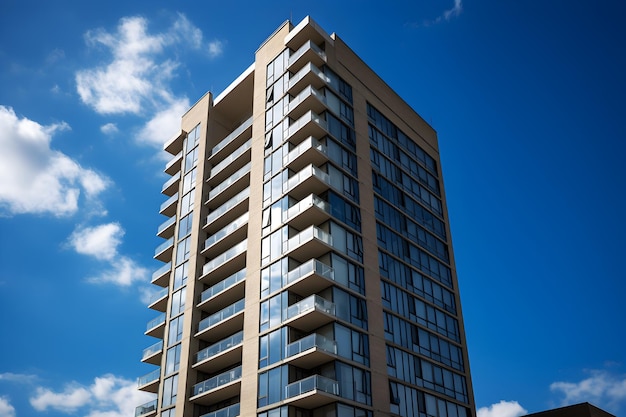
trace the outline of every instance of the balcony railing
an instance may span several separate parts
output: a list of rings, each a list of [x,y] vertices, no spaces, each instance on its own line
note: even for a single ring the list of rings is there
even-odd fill
[[[206,249],[225,237],[229,235],[234,231],[238,229],[242,226],[248,223],[249,217],[248,211],[241,216],[223,228],[207,238],[205,242],[204,247]]]
[[[309,111],[289,126],[287,138],[291,137],[305,125],[312,122],[316,124],[320,127],[325,131],[327,131],[327,124],[325,120],[321,116],[317,114],[312,111]]]
[[[181,176],[180,172],[178,172],[170,178],[165,182],[162,188],[162,192],[164,192],[167,190],[180,180]]]
[[[196,363],[200,362],[207,359],[215,356],[243,342],[243,330],[237,333],[198,352],[196,356]]]
[[[155,381],[159,379],[160,373],[160,368],[138,378],[137,381],[137,387],[141,387]]]
[[[287,240],[286,245],[286,250],[287,252],[291,251],[306,242],[312,239],[317,239],[330,246],[332,246],[332,236],[315,226],[311,226],[306,229],[302,231],[295,236]]]
[[[175,224],[176,218],[177,217],[170,217],[160,225],[159,226],[157,231],[157,235],[160,235],[164,230],[169,228],[170,227]]]
[[[324,183],[330,185],[330,176],[319,168],[313,165],[309,165],[288,179],[283,185],[283,192],[287,192],[295,187],[302,182],[308,178],[313,176],[317,178]]]
[[[319,275],[330,280],[334,280],[334,272],[333,268],[327,265],[316,259],[311,259],[294,269],[288,272],[284,280],[284,286],[288,285],[297,280],[314,272]]]
[[[153,319],[148,322],[146,327],[147,331],[148,331],[164,323],[165,321],[165,313],[160,314],[160,315]]]
[[[308,350],[314,348],[333,354],[337,354],[337,345],[335,341],[328,339],[321,335],[315,333],[291,343],[286,346],[285,357],[290,357],[299,354]]]
[[[321,60],[326,61],[326,56],[325,52],[318,47],[315,43],[310,40],[302,45],[298,50],[290,55],[288,63],[288,67],[290,67],[297,61],[306,53],[311,50],[317,54]]]
[[[237,256],[246,251],[247,247],[247,238],[223,253],[212,259],[203,266],[203,275],[227,262],[233,258]]]
[[[209,299],[228,288],[229,288],[244,280],[246,275],[246,270],[245,268],[219,282],[201,293],[200,303],[201,303]]]
[[[311,194],[293,206],[287,209],[285,219],[289,219],[301,213],[310,207],[314,206],[325,212],[330,213],[330,204],[323,200],[319,197],[313,194]]]
[[[151,413],[156,411],[157,407],[157,399],[151,401],[136,407],[135,412],[135,417],[139,417],[146,414]]]
[[[247,129],[252,126],[253,117],[251,117],[245,121],[238,127],[227,136],[211,149],[209,158],[217,153],[226,146],[239,136]]]
[[[198,331],[200,332],[221,322],[231,317],[244,310],[245,304],[245,299],[242,299],[216,313],[215,313],[200,321],[198,325]]]
[[[318,295],[312,295],[288,307],[286,314],[286,319],[290,319],[295,317],[306,312],[314,310],[321,311],[331,315],[335,315],[335,304],[325,299]]]
[[[306,139],[284,156],[283,161],[284,165],[288,165],[300,156],[311,149],[316,150],[324,154],[328,153],[327,152],[327,146],[319,142],[315,137],[309,137]]]
[[[168,249],[169,247],[173,247],[174,240],[173,237],[167,240],[159,245],[155,250],[155,256],[156,256]]]
[[[211,223],[217,219],[237,205],[249,197],[250,191],[249,186],[236,195],[214,210],[207,216],[207,224]]]
[[[199,417],[235,417],[240,415],[240,405],[241,404],[237,403],[213,412],[205,414]]]
[[[149,297],[148,305],[150,305],[162,298],[168,294],[168,288],[164,288],[149,296],[151,297]]]
[[[178,201],[178,193],[175,193],[164,202],[161,204],[160,209],[160,213],[162,213],[163,215],[164,210],[168,208],[170,206]]]
[[[180,170],[180,164],[182,160],[182,150],[168,161],[165,167],[164,172],[168,173],[171,175]],[[173,168],[177,165],[179,165],[175,168]]]
[[[249,161],[248,163],[241,168],[209,192],[208,200],[210,200],[225,190],[238,180],[247,175],[250,171],[251,165]]]
[[[241,378],[241,365],[231,370],[223,373],[197,384],[193,388],[193,395],[195,396],[214,389],[227,384]]]
[[[142,359],[143,360],[149,357],[158,352],[162,351],[163,347],[163,342],[162,340],[154,344],[143,350]]]
[[[313,376],[300,380],[290,384],[285,387],[285,398],[292,398],[311,391],[318,390],[334,395],[339,395],[339,386],[338,382],[329,378],[318,375],[313,375]]]
[[[213,178],[216,175],[238,158],[244,154],[251,149],[251,144],[253,140],[249,139],[236,150],[227,157],[219,162],[219,163],[210,169],[209,179]]]

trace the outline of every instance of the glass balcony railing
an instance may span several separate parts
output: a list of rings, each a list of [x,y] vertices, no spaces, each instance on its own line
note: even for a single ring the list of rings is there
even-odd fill
[[[290,100],[288,110],[290,112],[294,110],[302,101],[306,100],[310,96],[314,97],[322,103],[326,105],[326,97],[319,91],[315,88],[310,85],[306,87],[292,99]]]
[[[241,378],[241,366],[238,367],[208,379],[198,384],[194,385],[193,390],[193,395],[195,396],[214,389],[227,384]]]
[[[160,368],[159,368],[137,379],[137,386],[140,387],[146,385],[159,379],[160,373]]]
[[[330,204],[323,200],[319,197],[313,194],[310,194],[295,205],[288,208],[284,217],[287,221],[292,218],[303,212],[309,208],[314,206],[327,213],[330,213]]]
[[[225,408],[205,414],[199,417],[235,417],[240,415],[240,404],[236,403]]]
[[[325,120],[320,116],[312,111],[309,111],[297,120],[290,125],[289,128],[287,138],[291,137],[294,134],[304,126],[309,123],[313,122],[320,126],[323,130],[327,131],[327,124]]]
[[[178,198],[178,193],[175,193],[175,194],[168,198],[166,201],[161,204],[160,208],[160,212],[161,212],[174,203],[177,202]]]
[[[196,355],[196,363],[200,362],[212,357],[216,356],[225,351],[229,349],[242,343],[243,339],[243,330],[237,333],[200,351]]]
[[[162,340],[154,344],[143,350],[142,359],[142,360],[147,358],[158,352],[162,351],[163,349],[163,342]]]
[[[151,295],[150,294],[148,305],[150,305],[162,298],[168,294],[168,288],[163,288],[157,292]]]
[[[162,252],[163,252],[169,248],[169,247],[173,247],[174,240],[173,237],[167,240],[159,245],[155,250],[155,256],[156,256]]]
[[[159,226],[157,231],[157,235],[159,235],[166,229],[170,227],[175,224],[176,220],[176,217],[175,216],[169,218]]]
[[[238,180],[246,175],[250,172],[251,165],[249,161],[248,163],[241,168],[209,192],[208,200],[210,200],[222,192],[229,187]]]
[[[169,272],[171,269],[171,262],[169,262],[165,264],[153,273],[152,277],[152,281],[153,281],[160,277],[164,274]]]
[[[244,268],[236,273],[221,281],[206,290],[201,293],[200,303],[201,303],[209,299],[228,288],[229,288],[244,280],[246,275],[246,269]]]
[[[153,412],[155,412],[157,408],[157,399],[151,401],[136,407],[135,412],[135,417],[139,417],[146,414]]]
[[[200,332],[217,324],[235,315],[244,310],[245,304],[245,299],[241,299],[235,303],[215,313],[200,321],[198,325],[198,331]]]
[[[314,348],[333,354],[337,354],[337,345],[335,341],[328,339],[321,335],[315,333],[291,343],[286,346],[285,357],[290,357]]]
[[[182,151],[181,151],[173,157],[166,163],[165,170],[163,171],[168,172],[172,169],[172,167],[178,163],[180,163],[182,159]]]
[[[217,219],[237,205],[249,197],[250,191],[249,186],[236,195],[214,210],[207,216],[207,224],[211,223]]]
[[[326,149],[326,145],[322,144],[316,139],[312,137],[309,137],[292,150],[286,155],[284,156],[283,161],[284,165],[288,165],[304,153],[310,149],[314,149],[326,155],[327,153]]]
[[[247,238],[223,253],[212,259],[203,266],[203,275],[207,274],[210,271],[218,267],[246,251],[247,247]]]
[[[148,331],[164,323],[165,321],[165,313],[160,314],[160,315],[153,319],[148,322],[146,327],[147,331]]]
[[[162,192],[166,190],[172,186],[175,183],[179,181],[181,176],[180,172],[178,172],[170,178],[165,182],[162,188]]]
[[[205,249],[210,247],[242,226],[248,223],[249,217],[248,211],[241,216],[223,228],[207,238],[204,245]]]
[[[338,382],[329,378],[318,375],[314,375],[290,384],[285,387],[285,398],[292,398],[314,390],[319,390],[334,395],[339,395],[339,386]]]
[[[319,168],[313,165],[309,165],[288,179],[283,185],[283,192],[287,192],[308,178],[314,176],[326,184],[330,185],[330,176]]]
[[[253,117],[251,117],[245,121],[231,133],[222,140],[215,146],[211,150],[209,158],[217,153],[229,144],[240,135],[247,129],[252,126]]]
[[[324,51],[319,48],[316,44],[310,40],[305,42],[302,46],[289,57],[288,66],[290,66],[299,59],[307,52],[312,49],[322,60],[326,61],[326,55]]]
[[[236,150],[227,157],[219,162],[219,163],[212,168],[209,175],[209,179],[213,177],[224,169],[224,167],[228,166],[234,161],[249,150],[251,149],[252,140],[250,139],[247,141]]]
[[[335,315],[335,304],[323,298],[318,295],[312,295],[288,307],[286,314],[286,319],[290,319],[304,313],[314,310],[321,311],[331,315]]]
[[[332,246],[332,236],[320,229],[315,226],[310,226],[293,237],[287,240],[285,248],[287,252],[293,250],[304,243],[312,239],[317,239],[325,243],[330,246]]]
[[[297,72],[290,77],[288,88],[290,90],[296,86],[297,84],[311,73],[318,77],[320,81],[327,83],[331,81],[320,69],[316,67],[313,63],[310,62],[305,65]]]
[[[314,272],[318,275],[322,276],[330,280],[334,280],[334,272],[333,268],[327,265],[316,259],[311,259],[294,269],[288,272],[284,279],[284,285],[287,285],[297,280]]]

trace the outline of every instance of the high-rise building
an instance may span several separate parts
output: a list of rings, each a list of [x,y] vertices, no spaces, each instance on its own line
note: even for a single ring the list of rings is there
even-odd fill
[[[138,407],[136,416],[187,417],[322,417],[410,416],[465,417],[476,415],[435,131],[336,35],[329,35],[308,17],[295,26],[286,21],[257,50],[254,63],[217,97],[208,92],[182,118],[181,131],[164,146],[172,156],[164,171],[171,176],[161,190],[168,197],[159,210],[166,217],[157,234],[167,240],[156,249],[155,258],[165,263],[153,276],[152,282],[163,289],[149,306],[160,314],[148,324],[146,334],[159,340],[144,351],[142,361],[159,367],[139,380],[139,389],[157,394],[157,400]]]

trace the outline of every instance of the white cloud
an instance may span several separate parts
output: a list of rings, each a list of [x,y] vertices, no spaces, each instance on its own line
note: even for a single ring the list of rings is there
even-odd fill
[[[0,106],[0,178],[0,210],[7,211],[11,214],[34,213],[48,213],[58,216],[70,215],[77,212],[81,191],[85,191],[86,197],[94,197],[104,190],[111,183],[108,179],[92,170],[83,168],[75,161],[61,152],[51,149],[50,145],[52,137],[56,132],[70,129],[65,122],[44,126],[26,118],[19,118],[11,107]]]
[[[495,403],[490,406],[477,409],[477,417],[517,417],[522,416],[527,414],[527,410],[526,410],[516,401],[506,401],[502,400],[498,403]]]
[[[16,413],[15,412],[15,408],[11,405],[10,400],[8,397],[4,396],[0,396],[0,415],[6,417],[15,417]]]
[[[75,230],[70,237],[70,244],[78,253],[95,257],[101,260],[112,260],[117,254],[117,248],[121,242],[125,232],[119,223],[110,223],[92,227],[86,227]]]
[[[0,373],[0,381],[4,381],[22,383],[32,383],[37,379],[37,375],[27,374],[19,374],[8,372]]]
[[[119,223],[113,222],[92,227],[80,227],[76,229],[68,239],[69,245],[78,253],[89,256],[108,263],[108,268],[101,271],[99,275],[90,277],[87,280],[92,283],[112,283],[121,286],[129,286],[135,282],[145,280],[148,274],[148,270],[138,264],[127,256],[121,255],[118,251],[118,247],[122,242],[125,231]]]
[[[454,0],[454,5],[451,9],[444,11],[443,16],[444,20],[449,20],[452,18],[460,15],[462,11],[462,0]]]
[[[136,382],[108,374],[100,377],[96,377],[91,385],[86,386],[75,383],[68,385],[62,392],[56,392],[50,389],[41,387],[37,388],[35,395],[29,399],[31,404],[37,411],[44,411],[51,409],[67,413],[73,413],[79,410],[87,417],[124,417],[134,415],[135,407],[153,399],[154,395],[139,391],[136,387]]]
[[[223,42],[222,42],[218,40],[214,40],[208,44],[208,50],[209,54],[211,57],[215,57],[220,56],[223,52]]]
[[[120,131],[115,123],[105,123],[107,124],[101,126],[100,129],[102,133],[109,135],[115,134],[116,133]]]
[[[604,403],[606,408],[612,409],[616,409],[626,405],[626,375],[615,375],[603,370],[589,370],[590,376],[578,382],[570,382],[560,381],[552,383],[550,386],[551,391],[564,395],[561,401],[562,406],[585,401],[599,405]]]
[[[164,144],[172,135],[180,130],[181,115],[189,109],[189,99],[183,98],[172,102],[168,107],[156,113],[142,128],[137,135],[137,139],[141,142],[149,144],[161,151]],[[161,153],[166,157],[165,153]]]

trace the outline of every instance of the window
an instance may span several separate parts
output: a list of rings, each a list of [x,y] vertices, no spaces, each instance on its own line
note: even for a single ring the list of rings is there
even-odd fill
[[[175,404],[177,395],[178,381],[178,374],[164,380],[163,387],[162,403],[161,406],[165,407],[169,405]]]
[[[179,344],[167,350],[166,359],[166,364],[165,375],[173,374],[171,373],[178,371],[180,362],[181,348],[181,344]]]

